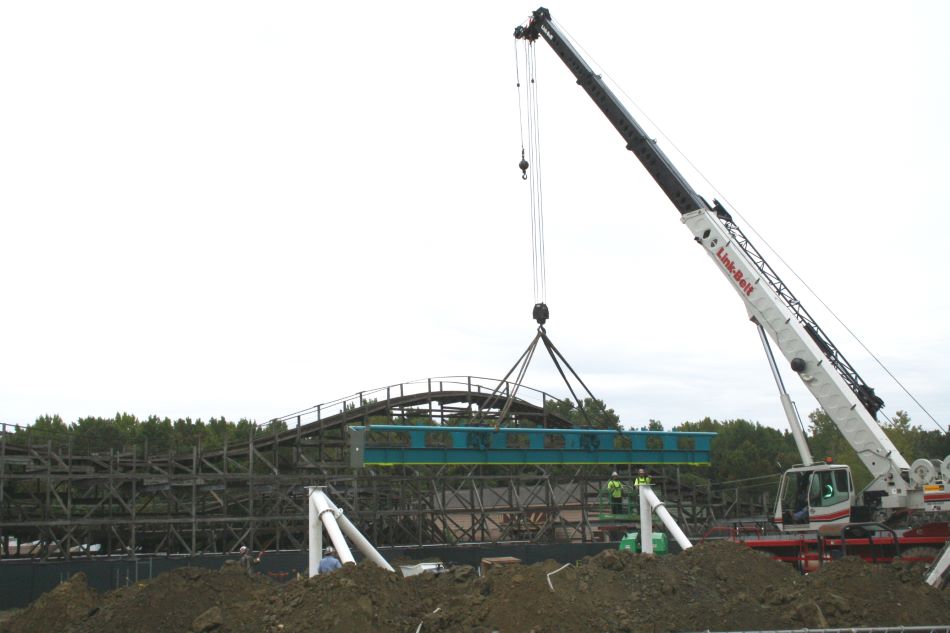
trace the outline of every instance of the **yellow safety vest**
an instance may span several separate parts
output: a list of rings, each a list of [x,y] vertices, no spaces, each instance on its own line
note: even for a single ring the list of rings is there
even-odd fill
[[[621,498],[623,486],[622,482],[615,480],[609,480],[607,486],[608,491],[613,498]]]
[[[642,477],[638,476],[635,481],[635,485],[639,486],[642,485],[652,485],[652,480],[650,476]]]

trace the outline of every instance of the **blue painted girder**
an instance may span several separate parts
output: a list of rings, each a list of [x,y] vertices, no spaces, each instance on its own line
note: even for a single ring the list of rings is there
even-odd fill
[[[701,432],[625,431],[580,429],[514,428],[432,426],[393,425],[349,426],[351,466],[413,464],[678,464],[704,465],[710,463],[710,445],[715,433]]]

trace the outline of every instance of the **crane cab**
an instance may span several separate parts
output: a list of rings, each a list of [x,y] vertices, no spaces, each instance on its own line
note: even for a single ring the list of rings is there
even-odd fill
[[[851,519],[851,510],[854,500],[854,490],[850,468],[843,464],[816,463],[811,465],[795,466],[784,473],[780,485],[773,522],[783,531],[791,532],[816,530],[825,525],[849,523]]]

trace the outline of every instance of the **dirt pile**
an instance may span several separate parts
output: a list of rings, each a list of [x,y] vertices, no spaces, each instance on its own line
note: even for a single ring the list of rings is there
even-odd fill
[[[251,622],[228,630],[237,633],[258,633],[262,630],[272,633],[327,631],[354,633],[378,631],[414,631],[422,620],[457,623],[463,619],[466,626],[477,624],[478,618],[472,615],[472,582],[477,576],[472,568],[459,568],[443,575],[424,574],[407,578],[385,571],[369,562],[354,566],[346,566],[331,574],[289,583],[273,594],[265,605],[259,623]],[[448,610],[452,615],[447,619],[442,618]],[[425,631],[451,629],[433,629],[426,625]]]
[[[227,630],[232,624],[259,619],[256,610],[259,604],[275,591],[278,586],[264,577],[249,577],[236,565],[227,565],[219,571],[187,567],[163,574],[152,580],[121,588],[101,596],[87,587],[85,575],[77,574],[0,626],[0,633],[57,633],[126,633],[132,631],[146,633],[173,633]]]
[[[761,598],[763,591],[793,583],[799,576],[792,568],[746,548],[727,543],[717,543],[703,546],[673,557],[654,557],[609,550],[552,576],[553,591],[548,587],[546,573],[560,567],[552,564],[500,570],[484,580],[492,597],[486,623],[494,629],[513,624],[515,631],[635,631],[730,630],[779,628],[788,621],[779,610],[764,604]]]
[[[923,624],[947,624],[950,620],[950,590],[938,591],[921,582],[926,566],[896,563],[888,565],[871,565],[857,558],[847,557],[825,567],[815,574],[799,578],[796,587],[800,587],[797,604],[815,603],[831,627],[860,626],[907,626]],[[802,625],[815,628],[819,625],[806,623]]]
[[[364,562],[327,575],[280,585],[259,577],[250,578],[230,566],[218,572],[187,568],[98,597],[76,576],[0,626],[0,633],[24,633],[28,631],[179,633],[291,633],[306,632],[365,633],[380,631],[487,633],[608,632],[738,630],[947,624],[950,620],[950,591],[937,591],[923,583],[923,567],[903,564],[871,565],[850,557],[827,565],[818,573],[803,577],[787,565],[740,545],[721,542],[706,544],[674,556],[656,557],[609,550],[557,572],[547,576],[562,566],[551,561],[534,565],[501,567],[479,579],[472,568],[460,568],[441,575],[424,574],[405,579]],[[68,613],[70,617],[41,618],[43,612]]]
[[[180,633],[187,630],[197,633],[218,629],[225,625],[258,618],[254,608],[276,590],[274,583],[262,576],[249,577],[237,564],[228,564],[219,571],[189,567],[177,569],[161,575],[150,581],[144,582],[106,594],[98,612],[72,629],[67,629],[72,633],[124,633],[130,631],[141,631],[151,633]]]
[[[39,598],[31,605],[15,614],[0,625],[0,633],[32,633],[42,631],[53,631],[66,630],[93,614],[98,606],[99,598],[95,591],[88,587],[85,574],[78,573]]]

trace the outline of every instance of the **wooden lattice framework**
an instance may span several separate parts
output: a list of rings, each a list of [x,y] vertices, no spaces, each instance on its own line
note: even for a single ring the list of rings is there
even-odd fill
[[[70,435],[44,438],[30,432],[4,427],[0,433],[0,557],[68,557],[102,555],[195,555],[235,551],[243,544],[254,550],[304,548],[306,539],[306,486],[322,485],[360,529],[378,545],[435,544],[517,540],[586,542],[600,538],[604,526],[598,525],[596,502],[611,468],[604,466],[398,466],[350,469],[347,459],[347,425],[427,420],[430,424],[491,423],[504,401],[492,396],[499,381],[465,377],[433,379],[391,386],[312,407],[253,429],[246,441],[207,450],[200,446],[158,454],[141,445],[102,454],[79,450]],[[728,507],[736,514],[763,511],[734,503],[730,505],[704,489],[680,485],[677,468],[667,468],[655,476],[660,494],[683,527],[698,535]],[[569,423],[549,412],[550,395],[522,387],[504,423],[564,427]]]

